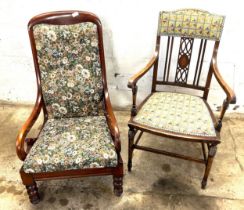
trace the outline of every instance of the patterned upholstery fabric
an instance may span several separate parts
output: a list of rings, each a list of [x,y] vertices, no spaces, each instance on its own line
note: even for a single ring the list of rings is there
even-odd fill
[[[211,136],[216,137],[214,126],[209,112],[203,100],[198,97],[185,94],[166,92],[156,92],[151,96],[139,111],[135,117],[134,122],[152,127],[154,128],[166,130],[167,131],[200,136]]]
[[[33,28],[39,66],[41,74],[41,82],[42,92],[47,109],[49,118],[76,117],[92,115],[93,116],[98,115],[102,109],[103,89],[98,43],[97,29],[96,25],[90,22],[86,22],[72,25],[59,25],[41,24],[37,25]]]
[[[194,38],[199,38],[216,40],[220,40],[224,24],[225,17],[223,16],[212,14],[206,11],[199,10],[193,9],[185,9],[169,12],[164,11],[160,12],[159,24],[159,28],[158,32],[160,35],[175,36],[184,36]]]
[[[91,116],[89,117],[71,118],[53,119],[49,119],[46,123],[37,140],[31,149],[24,162],[23,167],[24,171],[27,173],[50,172],[76,169],[89,168],[112,167],[117,166],[117,154],[115,150],[114,144],[109,131],[105,116]]]

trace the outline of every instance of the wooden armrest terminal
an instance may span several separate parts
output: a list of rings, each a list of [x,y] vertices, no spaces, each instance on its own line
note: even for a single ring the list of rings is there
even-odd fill
[[[155,51],[154,55],[144,68],[142,69],[137,73],[129,79],[128,86],[129,88],[133,88],[133,86],[136,86],[137,81],[148,72],[155,63],[158,58],[158,53],[156,52]]]

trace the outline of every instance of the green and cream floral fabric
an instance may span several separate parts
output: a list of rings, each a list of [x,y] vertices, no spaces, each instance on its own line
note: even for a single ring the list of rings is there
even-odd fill
[[[160,12],[159,25],[159,29],[158,31],[160,35],[175,36],[184,36],[194,38],[199,38],[215,40],[220,40],[224,24],[225,17],[223,16],[212,14],[206,11],[199,10],[193,9],[184,9],[170,12],[164,11]]]
[[[198,97],[185,94],[176,93],[168,92],[156,92],[151,96],[139,111],[135,118],[134,117],[134,122],[152,127],[154,128],[161,129],[172,132],[201,136],[205,136],[216,137],[216,133],[214,127],[212,119],[206,105],[202,99]]]
[[[103,90],[101,66],[100,63],[97,30],[96,24],[89,22],[70,25],[61,25],[39,24],[33,28],[39,66],[41,74],[41,82],[42,92],[47,109],[49,118],[76,117],[93,115],[91,116],[99,115],[102,109]]]
[[[118,160],[113,141],[110,134],[105,117],[103,116],[92,116],[88,117],[54,119],[49,119],[46,123],[37,140],[31,149],[24,162],[23,168],[26,173],[51,172],[77,169],[90,168],[112,167],[116,167]]]

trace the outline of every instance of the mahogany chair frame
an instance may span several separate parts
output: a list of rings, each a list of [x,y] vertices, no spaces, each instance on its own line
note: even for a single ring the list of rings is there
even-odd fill
[[[220,142],[220,133],[222,125],[222,120],[229,104],[234,104],[236,101],[236,97],[234,92],[226,83],[221,75],[217,65],[217,55],[220,42],[219,40],[215,41],[213,52],[205,86],[199,86],[199,76],[201,73],[203,58],[201,58],[201,50],[205,52],[207,40],[205,39],[201,39],[197,66],[200,68],[195,73],[193,84],[172,82],[168,81],[174,38],[173,36],[168,36],[166,60],[165,64],[163,81],[157,80],[161,36],[159,33],[158,33],[156,40],[156,48],[153,56],[146,66],[128,80],[128,88],[132,89],[132,100],[131,117],[128,123],[129,128],[128,137],[129,141],[128,145],[128,171],[131,171],[132,165],[132,158],[134,149],[136,149],[178,158],[197,162],[205,165],[205,172],[201,184],[202,189],[206,188],[208,176],[210,171],[213,160],[217,150],[217,146]],[[208,137],[189,135],[167,131],[140,124],[133,120],[136,115],[143,105],[156,90],[156,85],[163,85],[178,86],[203,91],[203,95],[202,98],[207,106],[215,126],[217,137]],[[200,143],[202,148],[203,155],[202,159],[166,151],[144,146],[138,145],[143,132],[147,132],[158,136],[167,137],[182,141]],[[207,102],[211,81],[213,74],[226,94],[226,98],[223,102],[218,120],[216,119]],[[138,88],[137,83],[152,67],[153,69],[153,75],[151,93],[141,104],[137,106],[136,101]],[[186,66],[185,60],[180,61],[182,66]],[[181,37],[181,39],[193,39],[188,37]],[[135,141],[134,140],[137,133],[139,134]]]
[[[123,191],[123,162],[120,153],[121,149],[120,134],[116,119],[113,112],[108,92],[106,77],[106,71],[103,42],[102,25],[98,17],[91,13],[80,11],[71,10],[69,11],[59,11],[41,14],[32,18],[28,24],[28,29],[36,74],[37,84],[37,96],[35,105],[31,114],[21,129],[17,137],[16,144],[16,151],[20,160],[24,161],[30,149],[37,139],[39,137],[33,138],[25,138],[37,119],[42,109],[44,114],[44,119],[43,126],[48,118],[47,111],[44,102],[41,89],[40,72],[33,33],[33,26],[43,23],[47,24],[64,25],[74,24],[84,22],[91,22],[96,24],[98,32],[98,41],[100,60],[102,72],[102,79],[104,90],[104,104],[105,110],[104,110],[107,121],[115,147],[118,158],[118,163],[116,167],[94,168],[83,169],[40,173],[25,173],[22,167],[20,170],[20,174],[23,184],[26,186],[30,201],[34,204],[38,203],[40,199],[36,182],[39,181],[53,179],[57,179],[74,178],[90,176],[113,175],[114,195],[120,196]]]

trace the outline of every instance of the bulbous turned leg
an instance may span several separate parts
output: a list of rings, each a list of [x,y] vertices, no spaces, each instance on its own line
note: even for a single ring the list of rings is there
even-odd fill
[[[38,194],[38,189],[36,184],[35,182],[31,185],[26,185],[27,192],[29,196],[30,201],[32,204],[36,204],[39,203],[40,199],[39,192]]]
[[[133,147],[135,134],[136,132],[134,128],[130,128],[128,134],[128,140],[129,138],[128,147],[128,171],[130,172],[132,167],[132,163]]]
[[[113,176],[114,193],[116,196],[121,196],[121,195],[123,192],[123,176]]]
[[[204,189],[206,188],[208,178],[209,174],[212,164],[214,157],[217,151],[217,146],[215,145],[211,145],[209,149],[209,151],[207,163],[205,170],[204,176],[201,183],[201,188]]]

